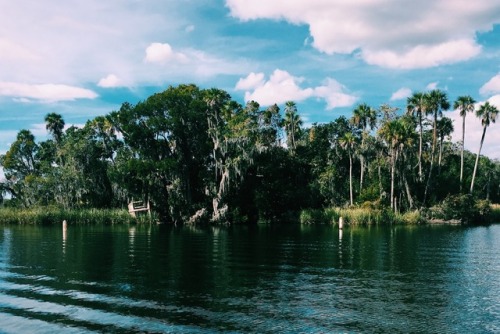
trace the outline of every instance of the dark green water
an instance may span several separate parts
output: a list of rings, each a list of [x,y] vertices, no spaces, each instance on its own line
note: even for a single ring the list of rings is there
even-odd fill
[[[82,333],[86,332],[145,333],[209,333],[216,332],[251,333],[500,333],[500,225],[474,228],[450,227],[408,227],[348,228],[341,233],[332,227],[269,226],[195,229],[158,226],[70,226],[65,231],[60,227],[0,226],[0,333]]]

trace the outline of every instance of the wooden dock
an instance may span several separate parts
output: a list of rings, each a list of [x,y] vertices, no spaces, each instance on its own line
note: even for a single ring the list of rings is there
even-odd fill
[[[150,213],[150,205],[149,201],[133,201],[128,204],[128,210],[130,214],[134,217],[136,217],[138,212],[145,212]]]

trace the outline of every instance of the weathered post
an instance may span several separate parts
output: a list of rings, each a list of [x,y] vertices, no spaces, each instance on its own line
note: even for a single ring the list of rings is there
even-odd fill
[[[344,221],[343,222],[343,217],[341,217],[340,216],[339,221],[338,225],[339,223],[339,228],[340,230],[343,229]]]

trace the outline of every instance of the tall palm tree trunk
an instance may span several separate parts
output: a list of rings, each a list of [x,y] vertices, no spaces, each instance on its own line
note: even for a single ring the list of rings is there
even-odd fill
[[[443,140],[441,137],[440,142],[439,148],[438,163],[438,175],[440,175],[441,171],[442,160],[443,146]]]
[[[473,191],[475,179],[476,174],[479,160],[480,155],[484,140],[487,126],[484,126],[479,149],[476,159],[473,173],[470,190],[470,193],[474,192]]]
[[[364,157],[361,153],[360,158],[360,170],[361,168],[360,175],[360,186],[359,193],[361,193],[363,186],[364,173],[365,165],[364,161]]]
[[[419,154],[418,158],[419,174],[419,179],[421,183],[423,179],[422,164],[422,156],[423,138],[422,119],[422,114],[419,114]]]
[[[428,179],[427,179],[424,195],[422,204],[424,207],[427,199],[428,190],[429,190],[432,177],[432,173],[434,166],[435,147],[435,145],[433,145],[431,153],[431,161],[429,169]]]
[[[349,174],[350,192],[350,204],[352,207],[353,203],[353,193],[352,170],[352,154],[349,154],[349,161],[350,165],[349,170]]]
[[[392,149],[391,156],[391,191],[390,195],[391,201],[391,209],[394,209],[395,211],[394,192],[395,172],[395,154],[394,149]]]
[[[463,179],[464,160],[464,149],[465,131],[465,112],[463,118],[462,130],[462,134],[461,153],[461,159],[460,178],[460,191],[462,191]]]

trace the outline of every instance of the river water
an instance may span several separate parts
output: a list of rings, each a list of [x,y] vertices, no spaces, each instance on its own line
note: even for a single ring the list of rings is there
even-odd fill
[[[477,333],[500,333],[500,225],[470,228],[453,226],[345,228],[342,232],[330,226],[263,226],[196,229],[187,227],[70,225],[65,229],[60,226],[0,226],[0,333],[85,333],[89,332],[134,333]]]

